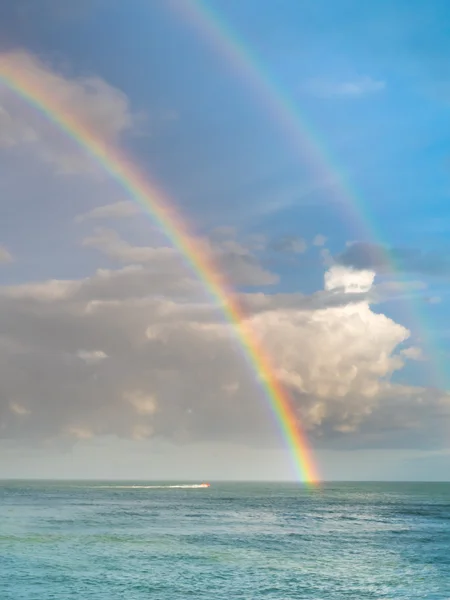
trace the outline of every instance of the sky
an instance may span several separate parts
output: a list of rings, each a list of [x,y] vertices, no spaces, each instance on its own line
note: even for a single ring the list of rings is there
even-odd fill
[[[0,64],[38,80],[62,112],[72,115],[105,144],[124,153],[164,194],[226,279],[245,312],[244,319],[270,356],[276,378],[288,393],[298,424],[306,434],[321,476],[329,480],[448,480],[450,457],[449,296],[450,268],[450,148],[447,135],[450,94],[448,3],[398,0],[364,4],[353,0],[210,1],[79,0],[11,0],[0,5]],[[202,480],[283,480],[295,478],[289,449],[260,384],[231,325],[200,279],[155,221],[90,154],[0,78],[0,477]]]

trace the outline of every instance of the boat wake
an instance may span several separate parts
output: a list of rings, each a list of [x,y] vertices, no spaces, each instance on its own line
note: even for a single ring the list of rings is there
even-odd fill
[[[113,489],[184,489],[207,488],[211,487],[209,483],[203,483],[199,484],[184,484],[162,485],[111,485],[95,486],[98,487]]]

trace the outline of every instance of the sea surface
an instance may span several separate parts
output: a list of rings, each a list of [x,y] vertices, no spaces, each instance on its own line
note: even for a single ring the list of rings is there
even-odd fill
[[[313,489],[294,484],[272,484],[214,483],[208,489],[173,487],[169,484],[66,482],[0,482],[0,600],[94,600],[277,599],[440,599],[450,599],[450,484],[328,483]]]

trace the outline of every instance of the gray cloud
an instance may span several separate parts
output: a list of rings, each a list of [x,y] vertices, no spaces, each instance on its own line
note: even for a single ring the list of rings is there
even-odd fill
[[[264,406],[262,394],[236,342],[233,328],[223,320],[219,310],[199,298],[195,281],[181,286],[185,291],[180,296],[177,277],[160,281],[161,272],[148,265],[100,272],[82,281],[53,281],[0,288],[0,436],[24,443],[63,439],[75,441],[105,434],[131,438],[163,437],[178,442],[226,440],[265,446],[273,426]],[[247,324],[272,356],[277,377],[290,390],[296,414],[319,445],[330,446],[359,440],[361,444],[393,443],[403,431],[405,444],[414,442],[419,432],[438,443],[433,423],[447,417],[449,398],[441,392],[393,384],[389,378],[408,361],[408,352],[401,354],[396,349],[407,339],[410,332],[382,314],[375,314],[362,294],[359,303],[352,289],[367,289],[367,279],[356,273],[346,273],[341,269],[328,276],[328,293],[349,294],[353,301],[342,305],[318,307],[304,299],[247,294]]]
[[[18,76],[25,74],[29,84],[45,89],[45,93],[51,97],[53,103],[64,113],[69,114],[93,134],[110,144],[116,144],[124,134],[136,131],[137,123],[142,124],[142,117],[132,113],[126,95],[100,78],[91,76],[71,79],[50,69],[47,64],[25,51],[15,51],[0,54],[0,69],[6,73],[11,72]],[[18,99],[16,94],[4,85],[0,94],[0,147],[4,149],[19,148],[32,154],[62,173],[87,172],[96,172],[91,159],[52,124],[35,111],[30,109],[23,100]]]
[[[209,240],[197,240],[204,245],[204,251],[209,253],[214,259],[220,270],[231,284],[237,286],[259,286],[272,285],[278,282],[278,276],[263,268],[250,248],[234,239],[219,236],[215,239]],[[142,264],[151,263],[167,272],[167,265],[171,262],[170,273],[179,272],[182,264],[179,254],[174,248],[161,246],[134,246],[122,239],[115,231],[103,228],[95,231],[94,235],[85,239],[83,245],[89,247],[93,247],[113,259],[125,264],[138,263]]]
[[[113,259],[125,264],[138,263],[145,263],[152,262],[156,266],[160,263],[166,263],[168,258],[171,262],[180,263],[180,257],[175,248],[167,246],[134,246],[122,239],[115,231],[104,228],[95,229],[94,235],[83,240],[82,244],[86,247],[91,247],[96,249]]]
[[[361,242],[357,242],[348,246],[346,250],[336,257],[336,261],[340,264],[358,269],[372,269],[382,273],[390,273],[393,269],[422,275],[441,277],[448,277],[450,274],[450,255],[434,252],[426,252],[413,248],[387,248],[380,245]]]
[[[90,220],[117,219],[131,217],[141,213],[141,210],[136,203],[128,200],[125,200],[96,207],[85,213],[80,215],[76,218],[76,222],[79,223]]]
[[[324,246],[327,240],[327,239],[324,235],[320,234],[317,234],[313,239],[312,244],[315,246],[321,247]]]
[[[13,258],[10,252],[5,247],[0,245],[0,264],[4,264],[12,262]]]
[[[305,240],[298,236],[293,235],[289,236],[285,236],[275,241],[271,245],[272,249],[278,252],[298,254],[304,253],[307,249],[307,245]]]

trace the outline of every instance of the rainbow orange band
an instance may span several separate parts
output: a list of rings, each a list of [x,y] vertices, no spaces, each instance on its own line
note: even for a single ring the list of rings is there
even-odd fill
[[[318,180],[331,183],[330,193],[339,204],[345,222],[350,223],[359,239],[373,240],[381,247],[386,245],[374,217],[370,212],[369,207],[330,153],[319,133],[306,118],[297,100],[293,100],[274,78],[258,57],[230,25],[217,7],[218,3],[201,0],[174,0],[167,4],[179,18],[194,28],[223,60],[227,68],[231,67],[267,111],[285,136],[288,143],[303,165],[308,165],[311,172],[316,175]],[[408,302],[404,302],[405,313],[409,316],[409,320],[415,323],[422,343],[433,360],[427,362],[427,366],[431,378],[437,387],[448,389],[449,385],[446,367],[441,358],[445,354],[438,347],[437,341],[431,338],[432,325],[427,325],[421,304],[415,305],[415,296],[409,292]],[[401,271],[394,258],[386,253],[385,257],[398,279],[402,279]]]
[[[255,334],[246,322],[245,316],[225,280],[203,247],[189,232],[179,213],[156,187],[148,182],[135,166],[118,149],[106,144],[73,115],[69,113],[53,99],[34,72],[14,65],[5,56],[0,58],[0,81],[62,130],[88,152],[114,180],[118,182],[132,199],[140,205],[155,221],[184,259],[222,310],[230,323],[234,326],[237,338],[244,351],[249,363],[257,375],[289,449],[296,477],[307,483],[317,483],[319,479],[310,448],[292,406],[292,402],[287,392],[280,383],[267,354],[263,349]]]

